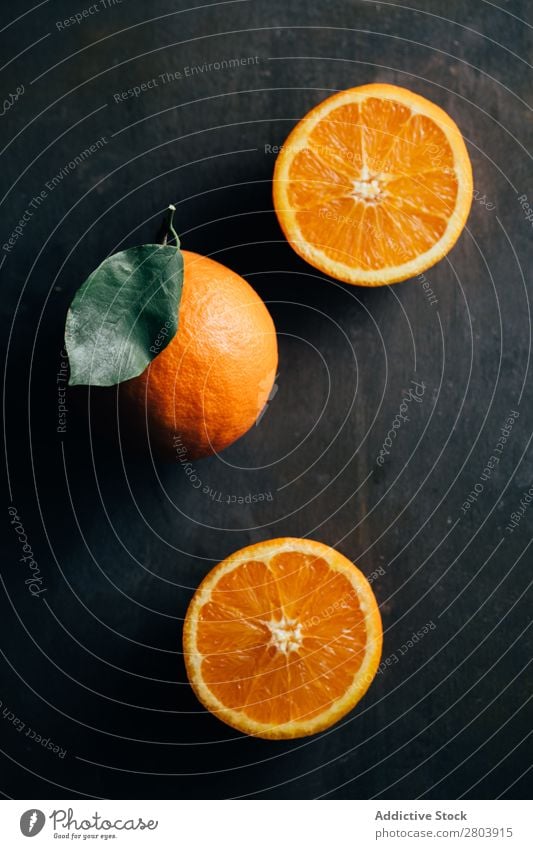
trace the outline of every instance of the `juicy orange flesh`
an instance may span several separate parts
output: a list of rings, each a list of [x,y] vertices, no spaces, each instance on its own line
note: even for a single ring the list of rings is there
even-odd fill
[[[397,101],[370,97],[360,103],[345,104],[329,112],[308,135],[306,145],[296,152],[289,167],[288,199],[304,239],[335,261],[368,270],[400,265],[413,259],[428,250],[441,238],[454,211],[458,192],[453,153],[443,130],[430,118],[413,112]]]
[[[297,552],[284,552],[276,555],[267,563],[255,560],[244,563],[221,577],[200,612],[197,633],[197,649],[203,657],[201,671],[204,682],[224,706],[235,710],[258,722],[276,724],[313,717],[323,712],[346,692],[364,659],[367,640],[365,621],[356,589],[344,574],[333,571],[323,559]]]

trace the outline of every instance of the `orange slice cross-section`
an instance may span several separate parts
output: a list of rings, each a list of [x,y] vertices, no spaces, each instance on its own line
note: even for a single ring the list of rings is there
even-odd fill
[[[290,738],[308,735],[327,728],[354,707],[367,690],[376,672],[381,655],[382,629],[378,606],[367,579],[350,561],[329,546],[310,540],[283,538],[252,545],[235,553],[212,570],[197,589],[186,615],[184,630],[184,654],[189,679],[200,701],[221,719],[242,732],[266,738]]]
[[[282,229],[295,251],[316,268],[344,282],[372,286],[394,283],[420,273],[441,259],[454,245],[466,222],[472,201],[472,171],[464,141],[455,123],[442,109],[426,99],[403,88],[384,84],[370,84],[338,93],[319,104],[300,121],[288,137],[276,161],[273,192],[275,209]]]

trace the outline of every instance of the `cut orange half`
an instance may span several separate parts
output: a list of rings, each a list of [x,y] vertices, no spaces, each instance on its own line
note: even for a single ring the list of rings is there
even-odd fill
[[[294,250],[312,265],[335,278],[348,283],[371,286],[394,283],[421,273],[442,258],[454,245],[466,222],[472,201],[472,170],[465,144],[457,125],[442,109],[426,99],[403,88],[384,84],[371,84],[340,92],[320,103],[300,121],[288,137],[276,161],[273,188],[274,205],[281,227]]]
[[[375,676],[381,655],[382,627],[377,602],[366,578],[348,559],[327,545],[306,539],[280,538],[245,547],[223,561],[208,574],[195,593],[186,615],[184,629],[184,655],[188,677],[199,701],[222,720],[242,732],[265,738],[292,738],[309,735],[327,728],[352,709],[364,694]]]

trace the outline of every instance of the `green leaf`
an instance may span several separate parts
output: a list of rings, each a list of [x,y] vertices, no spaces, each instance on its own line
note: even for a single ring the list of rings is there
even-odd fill
[[[113,255],[104,261],[87,279],[75,295],[68,311],[65,330],[65,342],[70,364],[70,385],[111,386],[142,374],[153,358],[164,349],[175,335],[178,325],[178,312],[183,282],[183,258],[178,246],[150,244],[132,248]]]

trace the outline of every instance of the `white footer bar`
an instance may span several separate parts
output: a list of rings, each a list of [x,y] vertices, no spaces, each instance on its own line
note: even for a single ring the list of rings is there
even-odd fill
[[[11,800],[0,802],[0,845],[7,847],[30,846],[34,848],[77,844],[81,846],[150,847],[181,849],[351,849],[380,848],[437,849],[445,847],[479,847],[507,849],[531,849],[533,845],[533,829],[528,801],[368,801],[362,800],[320,801],[258,800],[227,801],[119,800],[66,801]]]

